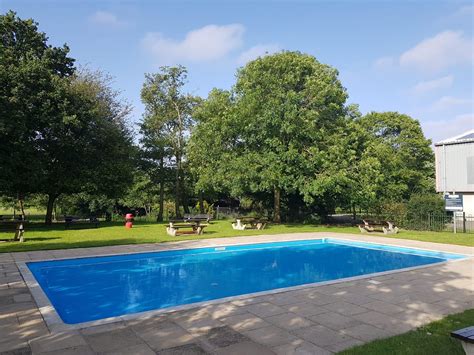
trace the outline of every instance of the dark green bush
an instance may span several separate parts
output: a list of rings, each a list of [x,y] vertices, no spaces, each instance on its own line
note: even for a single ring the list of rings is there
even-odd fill
[[[431,214],[444,214],[444,201],[440,195],[436,194],[413,194],[407,204],[407,214],[410,216],[419,216],[424,218]]]

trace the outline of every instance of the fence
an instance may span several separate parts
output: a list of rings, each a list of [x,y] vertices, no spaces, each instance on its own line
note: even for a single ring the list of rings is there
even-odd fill
[[[458,212],[454,213],[441,213],[417,214],[398,216],[394,215],[390,216],[382,215],[367,215],[358,217],[361,219],[366,219],[386,220],[393,221],[396,225],[405,229],[425,231],[450,232],[455,233],[474,233],[474,215],[467,214],[463,212]]]

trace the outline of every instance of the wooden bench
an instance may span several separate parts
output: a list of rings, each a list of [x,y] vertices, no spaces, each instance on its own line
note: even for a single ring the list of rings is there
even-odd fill
[[[208,226],[207,224],[195,223],[178,223],[170,222],[168,227],[167,228],[167,234],[171,236],[177,236],[187,234],[193,234],[202,235],[204,231],[204,229]]]
[[[235,221],[231,222],[234,230],[239,230],[254,229],[261,230],[265,228],[267,224],[267,220],[251,217],[238,217]]]
[[[13,238],[1,239],[4,240],[11,240],[15,241],[24,242],[24,227],[27,222],[28,221],[20,220],[2,220],[0,223],[0,231],[10,231],[14,233],[14,234]]]
[[[212,220],[212,216],[207,214],[194,214],[196,215],[189,214],[185,214],[183,220],[186,221],[195,221],[208,222],[208,223]]]
[[[469,327],[465,328],[455,331],[451,332],[452,337],[460,340],[464,350],[467,355],[474,355],[474,326]]]
[[[94,227],[94,228],[98,228],[99,224],[99,220],[96,218],[92,217],[88,219],[82,219],[77,217],[71,216],[65,216],[64,219],[65,225],[65,229],[78,229]]]
[[[359,230],[363,233],[379,232],[383,232],[385,234],[394,234],[398,233],[399,228],[395,226],[393,222],[387,221],[379,221],[364,219],[363,222],[365,224],[359,224],[358,226]]]

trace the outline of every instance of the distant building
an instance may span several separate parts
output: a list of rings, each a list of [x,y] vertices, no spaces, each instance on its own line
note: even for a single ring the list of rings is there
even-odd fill
[[[474,129],[457,136],[437,143],[435,143],[436,171],[436,190],[447,195],[447,205],[450,210],[455,211],[462,211],[467,214],[474,215]]]

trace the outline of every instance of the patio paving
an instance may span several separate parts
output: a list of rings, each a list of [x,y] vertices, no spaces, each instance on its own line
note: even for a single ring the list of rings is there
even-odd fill
[[[235,244],[330,237],[366,241],[474,255],[474,248],[371,236],[325,233],[292,234],[245,237],[154,244],[0,254],[0,354],[259,354],[329,354],[376,339],[396,335],[451,314],[474,308],[474,259],[458,261],[407,271],[325,285],[305,287],[300,289],[253,297],[244,297],[230,301],[169,313],[148,315],[137,318],[120,319],[112,323],[65,331],[50,331],[18,269],[16,262],[84,256]]]

